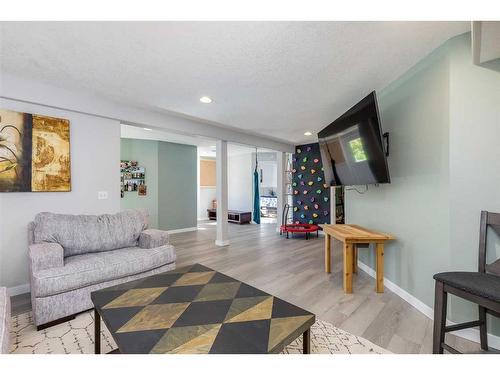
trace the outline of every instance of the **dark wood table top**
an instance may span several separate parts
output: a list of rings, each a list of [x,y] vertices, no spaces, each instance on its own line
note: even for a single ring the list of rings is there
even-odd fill
[[[189,266],[104,289],[91,293],[91,299],[118,346],[121,353],[277,353],[310,328],[315,321],[314,314],[233,278],[199,264]]]

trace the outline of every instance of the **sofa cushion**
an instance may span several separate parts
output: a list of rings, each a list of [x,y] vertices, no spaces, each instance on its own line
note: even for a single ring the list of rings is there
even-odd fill
[[[148,227],[148,216],[146,211],[138,210],[128,210],[116,214],[92,215],[70,215],[45,212],[37,214],[34,221],[34,243],[46,242],[59,243],[63,248],[65,257],[93,252],[106,251],[122,248],[137,246],[138,239],[141,232]]]
[[[8,295],[7,290],[4,286],[0,290],[0,354],[8,354],[10,349],[10,318],[11,320],[10,311],[10,299]]]
[[[152,249],[144,249],[136,247],[115,250],[104,252],[77,255],[65,258],[64,266],[40,271],[33,274],[32,286],[35,297],[45,297],[73,290],[95,284],[144,272],[175,262],[176,257],[174,249],[170,244]]]

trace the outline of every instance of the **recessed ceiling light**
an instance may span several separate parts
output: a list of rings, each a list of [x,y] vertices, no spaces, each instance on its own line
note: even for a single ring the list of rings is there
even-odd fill
[[[151,128],[143,128],[143,130],[149,131],[153,131],[152,130]]]
[[[311,133],[313,132],[307,131],[303,134],[306,136],[310,136],[313,134]]]
[[[211,98],[207,96],[204,96],[199,99],[201,103],[208,104],[212,103],[212,99]]]

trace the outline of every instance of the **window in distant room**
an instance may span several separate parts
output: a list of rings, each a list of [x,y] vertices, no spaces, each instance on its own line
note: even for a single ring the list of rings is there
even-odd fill
[[[367,157],[364,149],[363,146],[361,138],[357,138],[348,142],[351,149],[353,157],[356,163],[357,162],[362,162],[367,160]]]

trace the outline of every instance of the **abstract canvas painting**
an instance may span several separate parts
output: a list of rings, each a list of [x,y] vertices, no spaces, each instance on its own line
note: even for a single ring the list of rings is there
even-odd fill
[[[65,192],[71,190],[70,147],[70,127],[69,120],[33,114],[23,113],[0,109],[0,192]]]

